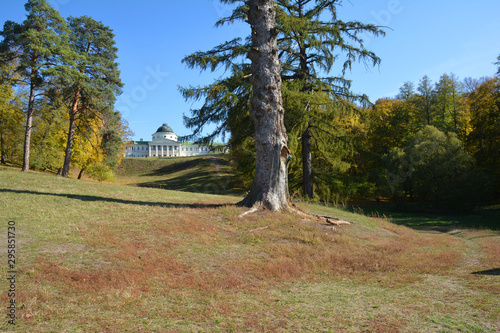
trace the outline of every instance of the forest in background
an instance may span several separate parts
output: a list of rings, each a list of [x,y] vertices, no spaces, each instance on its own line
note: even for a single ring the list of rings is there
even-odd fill
[[[333,204],[345,204],[351,199],[395,199],[423,203],[434,209],[469,210],[480,204],[489,204],[498,199],[500,172],[500,80],[496,77],[459,80],[454,74],[443,74],[435,84],[425,75],[416,85],[411,82],[404,82],[397,96],[378,99],[375,103],[363,106],[344,100],[332,100],[324,116],[331,118],[325,127],[311,127],[314,195],[313,199]],[[294,156],[289,165],[290,189],[292,196],[304,197],[303,187],[301,149],[301,136],[293,129],[293,119],[288,119],[289,146]],[[237,143],[232,151],[243,180],[248,187],[252,180],[252,139],[248,137],[243,143]],[[290,100],[285,89],[284,96],[285,105]]]

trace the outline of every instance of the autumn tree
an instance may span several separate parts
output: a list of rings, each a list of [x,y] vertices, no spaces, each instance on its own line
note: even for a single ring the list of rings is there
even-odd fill
[[[467,136],[466,143],[467,149],[475,158],[479,166],[487,170],[496,177],[497,187],[500,185],[500,89],[500,82],[498,78],[493,78],[483,83],[473,92],[468,97],[467,103],[469,104],[470,112],[470,125],[471,129]]]
[[[12,159],[16,153],[18,142],[21,139],[19,135],[22,131],[22,116],[20,96],[15,91],[8,81],[9,80],[0,80],[0,164],[6,164],[7,158]],[[10,71],[13,69],[8,64],[4,64],[0,67],[0,71]]]
[[[73,57],[68,47],[67,29],[65,20],[60,16],[58,11],[51,7],[46,0],[29,0],[24,7],[28,13],[26,20],[21,24],[10,21],[5,22],[4,27],[0,34],[4,38],[0,45],[0,58],[5,62],[16,60],[15,73],[19,75],[22,82],[28,86],[29,94],[26,116],[25,138],[24,142],[23,171],[29,171],[31,137],[33,125],[33,115],[35,111],[35,101],[46,86],[49,77],[56,75],[63,71],[66,62]],[[16,80],[15,84],[20,82]]]
[[[33,121],[34,130],[32,136],[32,147],[33,155],[30,162],[32,168],[44,170],[58,170],[62,163],[64,156],[64,143],[66,135],[67,119],[65,116],[65,111],[59,97],[60,92],[51,87],[44,95],[44,98],[40,98],[37,102],[37,113]]]

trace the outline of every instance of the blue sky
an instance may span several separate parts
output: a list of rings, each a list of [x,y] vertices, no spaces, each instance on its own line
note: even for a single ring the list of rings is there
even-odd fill
[[[111,27],[115,31],[122,80],[125,84],[124,91],[115,106],[121,111],[135,135],[134,139],[151,140],[151,135],[163,123],[168,123],[179,136],[191,133],[184,127],[182,116],[198,105],[184,100],[178,91],[178,86],[209,84],[215,77],[225,74],[221,69],[214,74],[188,69],[181,61],[183,57],[198,50],[207,50],[218,44],[234,37],[247,35],[249,30],[245,24],[239,23],[223,28],[215,28],[214,24],[219,18],[230,14],[230,9],[214,0],[49,0],[52,6],[58,10],[63,17],[87,15]],[[382,97],[393,97],[405,81],[417,82],[427,74],[435,83],[443,73],[453,73],[460,78],[490,76],[496,73],[495,61],[500,52],[500,20],[496,17],[500,11],[500,0],[352,0],[343,2],[339,10],[339,18],[346,20],[356,20],[388,27],[386,36],[374,38],[366,35],[366,46],[383,59],[381,65],[375,68],[367,68],[363,63],[356,63],[348,77],[354,81],[352,87],[355,92],[367,94],[372,101]],[[24,0],[0,0],[0,24],[9,19],[20,22],[25,18]]]

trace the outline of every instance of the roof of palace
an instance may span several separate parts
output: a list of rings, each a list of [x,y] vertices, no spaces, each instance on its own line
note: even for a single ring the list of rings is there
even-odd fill
[[[159,127],[157,131],[154,133],[174,133],[170,126],[168,126],[165,122],[163,125]]]

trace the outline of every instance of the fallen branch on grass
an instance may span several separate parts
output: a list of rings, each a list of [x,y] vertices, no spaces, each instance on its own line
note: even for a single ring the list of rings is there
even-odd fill
[[[343,225],[349,225],[352,223],[344,220],[343,220],[334,217],[317,215],[319,217],[325,220],[326,222],[326,223],[338,226]]]

